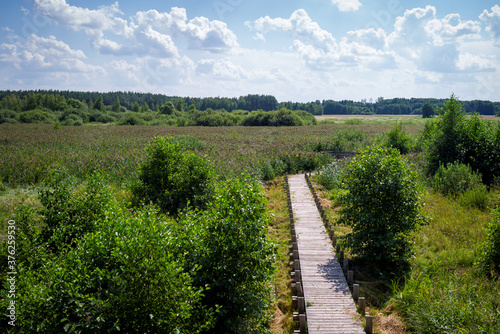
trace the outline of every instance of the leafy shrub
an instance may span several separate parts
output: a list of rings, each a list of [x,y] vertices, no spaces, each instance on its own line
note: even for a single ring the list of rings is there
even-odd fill
[[[341,161],[335,160],[329,164],[324,166],[318,171],[317,175],[317,179],[320,184],[326,188],[330,190],[341,187],[341,172],[343,167]]]
[[[357,118],[353,118],[351,119],[346,119],[344,122],[344,124],[349,125],[359,125],[363,123],[362,119]]]
[[[448,166],[441,165],[431,180],[431,184],[434,189],[446,195],[450,195],[454,196],[469,190],[482,186],[481,175],[473,171],[471,167],[467,165],[458,162],[454,162],[447,165]]]
[[[145,121],[134,114],[130,114],[130,115],[124,117],[117,123],[120,125],[145,125]]]
[[[469,208],[476,208],[481,210],[485,210],[488,205],[488,191],[485,185],[482,184],[478,186],[471,189],[468,189],[464,192],[460,194],[458,198],[458,202],[463,206]]]
[[[208,205],[207,210],[199,212],[185,211],[178,222],[178,228],[185,231],[198,231],[189,236],[188,240],[190,244],[185,246],[189,251],[186,256],[191,266],[198,266],[202,268],[194,279],[195,286],[204,287],[207,283],[210,289],[204,293],[203,303],[208,307],[220,306],[216,325],[211,333],[263,333],[269,320],[268,311],[272,298],[269,281],[273,275],[274,247],[267,237],[266,233],[270,218],[267,212],[265,197],[259,183],[245,175],[238,179],[232,179],[225,182],[218,188],[213,199]],[[192,243],[198,243],[198,249],[193,250]]]
[[[342,175],[343,188],[348,191],[339,199],[343,206],[340,215],[339,223],[353,227],[352,232],[345,235],[345,244],[353,253],[361,258],[383,265],[390,264],[395,265],[394,271],[407,269],[411,253],[411,245],[409,233],[417,229],[422,220],[420,213],[419,187],[416,173],[410,170],[406,163],[397,150],[374,147],[363,152],[352,160]]]
[[[89,113],[83,110],[79,109],[72,108],[68,108],[64,110],[64,111],[59,117],[59,121],[63,122],[68,118],[75,120],[78,119],[83,122],[85,123],[89,121]],[[76,116],[77,118],[74,117]]]
[[[6,109],[2,109],[1,111],[0,109],[0,124],[5,123],[17,123],[18,121],[18,114],[14,111]]]
[[[399,121],[393,125],[392,129],[387,133],[386,147],[393,147],[398,150],[402,154],[407,154],[410,150],[410,137],[406,135],[406,133],[402,126],[402,125]]]
[[[41,109],[37,109],[28,111],[19,114],[19,119],[21,123],[54,123],[56,119],[56,117],[52,114],[46,111],[40,110]]]
[[[436,121],[430,138],[426,157],[428,174],[433,175],[441,166],[457,161],[461,163],[470,165],[473,170],[479,172],[482,176],[483,183],[490,186],[500,174],[500,125],[489,122],[476,115],[466,118],[464,109],[461,103],[453,95],[440,112],[440,116]]]
[[[200,333],[212,326],[214,310],[201,307],[201,300],[205,287],[193,288],[193,277],[200,267],[193,267],[186,271],[184,257],[176,253],[176,236],[171,233],[168,222],[163,221],[159,215],[147,206],[135,214],[114,206],[99,225],[98,230],[78,240],[76,246],[63,256],[54,256],[47,260],[43,267],[36,271],[20,266],[19,275],[24,278],[18,282],[17,291],[18,320],[16,324],[25,332],[62,333],[105,333],[121,331],[127,333]]]
[[[500,207],[492,211],[493,217],[487,228],[487,236],[486,240],[480,246],[478,256],[478,260],[476,265],[481,271],[487,275],[496,277],[500,277]]]
[[[164,211],[174,214],[180,209],[186,207],[189,203],[194,206],[200,208],[204,207],[213,193],[214,174],[211,165],[208,160],[191,152],[184,152],[184,148],[172,138],[157,136],[146,145],[146,157],[140,164],[138,171],[139,180],[132,190],[136,198],[147,203],[151,201],[156,204]]]
[[[63,125],[70,126],[79,126],[83,125],[83,121],[78,115],[74,114],[69,114],[64,118]]]
[[[87,178],[85,186],[81,189],[74,189],[74,180],[66,176],[64,172],[52,172],[45,186],[40,189],[40,200],[43,207],[41,211],[42,221],[44,226],[41,233],[41,241],[47,243],[53,250],[57,251],[67,246],[74,245],[77,239],[94,230],[96,222],[103,218],[106,210],[111,200],[111,194],[106,182],[101,174],[97,172],[91,175]]]

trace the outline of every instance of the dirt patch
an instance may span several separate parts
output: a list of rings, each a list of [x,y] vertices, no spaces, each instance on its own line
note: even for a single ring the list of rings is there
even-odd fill
[[[406,327],[402,320],[398,315],[394,314],[384,315],[379,313],[376,318],[376,323],[379,330],[382,334],[402,334],[407,333]]]

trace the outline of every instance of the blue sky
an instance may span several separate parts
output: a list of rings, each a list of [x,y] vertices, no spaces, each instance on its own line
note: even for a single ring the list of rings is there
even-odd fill
[[[310,101],[328,99],[353,100],[400,97],[426,97],[447,98],[453,93],[463,100],[482,99],[500,101],[500,7],[497,1],[487,1],[353,0],[266,1],[260,0],[164,0],[160,1],[4,0],[0,5],[3,15],[0,24],[0,89],[49,89],[95,91],[125,91],[148,92],[182,96],[237,96],[249,94],[272,94],[280,101]]]

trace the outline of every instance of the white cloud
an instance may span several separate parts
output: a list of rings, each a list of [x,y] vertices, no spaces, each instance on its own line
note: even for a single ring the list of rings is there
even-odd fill
[[[480,26],[478,21],[462,21],[459,14],[449,14],[442,19],[436,18],[436,8],[430,5],[425,8],[416,8],[406,11],[403,16],[396,19],[394,32],[387,37],[387,48],[393,52],[414,62],[418,69],[426,71],[448,73],[477,70],[491,70],[487,62],[466,55],[461,52],[461,45],[467,40],[480,39]]]
[[[278,18],[262,17],[253,22],[246,22],[245,24],[250,28],[258,32],[266,33],[272,30],[283,32],[302,41],[310,42],[317,48],[327,51],[333,50],[336,46],[336,42],[331,33],[321,28],[317,22],[312,21],[312,20],[304,9],[300,9],[291,14],[290,19]]]
[[[186,10],[183,8],[173,7],[170,12],[161,13],[155,10],[151,10],[144,12],[138,12],[128,21],[117,16],[123,15],[116,1],[112,6],[101,6],[96,10],[68,5],[65,0],[34,0],[36,9],[52,21],[78,31],[84,31],[89,37],[93,47],[104,54],[122,55],[127,54],[136,54],[140,56],[147,54],[163,57],[179,57],[178,50],[175,44],[175,39],[186,41],[192,49],[203,50],[216,53],[227,52],[238,46],[236,35],[227,27],[226,23],[215,20],[211,21],[204,17],[197,17],[188,21]],[[105,33],[123,37],[127,41],[125,45],[117,43],[110,36],[104,37]]]
[[[336,5],[341,12],[351,11],[355,11],[359,9],[361,7],[361,3],[357,0],[331,0],[334,5]]]
[[[200,60],[197,64],[196,70],[197,74],[208,75],[217,79],[230,80],[235,80],[235,81],[248,78],[247,77],[246,71],[240,66],[234,64],[228,59],[217,60],[211,59],[203,59],[205,60]]]
[[[54,36],[47,38],[32,35],[27,39],[26,43],[6,44],[1,45],[1,49],[5,52],[0,53],[0,61],[13,65],[16,69],[27,70],[37,72],[42,71],[67,72],[94,73],[103,71],[102,67],[86,64],[83,60],[87,58],[81,50],[73,50],[68,45],[61,41],[56,40]]]
[[[496,5],[491,8],[491,13],[486,10],[479,16],[480,20],[486,25],[486,31],[490,32],[491,35],[495,42],[495,46],[500,46],[500,5]]]

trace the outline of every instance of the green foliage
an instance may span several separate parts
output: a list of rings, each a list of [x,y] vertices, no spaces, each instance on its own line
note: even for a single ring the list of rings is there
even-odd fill
[[[146,145],[146,157],[140,164],[138,171],[139,182],[133,188],[134,195],[140,200],[146,203],[152,202],[156,204],[164,211],[174,214],[180,209],[184,208],[189,204],[200,208],[205,206],[212,194],[213,190],[214,172],[208,160],[191,152],[184,152],[183,146],[171,138],[157,136]]]
[[[344,167],[342,162],[338,160],[334,160],[333,162],[329,164],[324,166],[318,171],[317,175],[317,179],[319,183],[327,189],[330,190],[341,187],[341,172],[343,167]]]
[[[352,231],[345,236],[345,245],[351,250],[353,254],[380,265],[392,264],[396,267],[389,269],[395,271],[407,269],[411,253],[411,245],[409,233],[415,231],[423,220],[420,214],[421,202],[419,196],[419,186],[416,173],[411,171],[397,150],[373,147],[354,158],[346,169],[342,176],[343,186],[348,192],[341,196],[340,201],[343,205],[338,222],[352,227]]]
[[[170,102],[167,102],[160,107],[160,112],[161,114],[170,115],[174,114],[175,110],[175,108],[172,102],[168,101]]]
[[[117,123],[120,125],[145,125],[145,121],[134,114],[129,114],[123,118]]]
[[[394,295],[394,301],[400,311],[404,316],[412,333],[432,334],[463,333],[497,333],[500,323],[498,304],[495,298],[500,292],[500,286],[485,284],[468,275],[460,274],[450,274],[447,268],[436,273],[415,273],[406,280],[404,287],[395,288]]]
[[[500,174],[500,125],[494,126],[494,124],[483,119],[476,115],[466,118],[464,108],[453,95],[440,112],[440,116],[437,121],[428,144],[428,150],[426,158],[427,162],[427,172],[432,175],[437,171],[440,165],[446,165],[456,161],[470,165],[473,170],[479,172],[482,176],[483,183],[490,186]]]
[[[445,195],[455,196],[465,192],[468,190],[474,189],[483,186],[481,180],[481,175],[476,172],[474,172],[470,166],[458,162],[454,162],[447,165],[448,166],[441,165],[430,181],[433,188]]]
[[[427,102],[422,107],[422,117],[425,118],[430,118],[434,117],[435,113],[434,108],[431,104]]]
[[[102,95],[99,95],[99,96],[96,101],[95,101],[93,105],[93,109],[101,111],[105,111],[106,109],[106,108],[103,102],[103,98]]]
[[[216,325],[211,333],[266,333],[265,327],[269,319],[268,309],[272,300],[271,289],[269,283],[273,273],[274,247],[266,235],[270,219],[261,187],[257,182],[246,175],[241,175],[240,179],[230,179],[219,186],[212,201],[208,205],[206,211],[195,212],[191,210],[183,212],[178,223],[179,230],[196,231],[189,236],[187,242],[199,245],[194,249],[189,245],[185,246],[191,250],[186,254],[190,265],[202,267],[194,280],[196,286],[202,287],[207,284],[211,288],[204,294],[203,303],[208,307],[220,306]]]
[[[5,123],[17,123],[18,121],[18,114],[14,111],[5,109],[1,109],[3,110],[0,110],[0,124]]]
[[[478,258],[476,265],[480,270],[483,273],[489,276],[498,278],[500,275],[500,208],[492,210],[493,218],[487,228],[487,239],[479,246]]]
[[[43,227],[40,237],[42,242],[47,244],[53,251],[58,251],[68,246],[73,246],[78,238],[82,237],[86,234],[94,231],[96,222],[103,218],[107,208],[111,201],[111,194],[106,182],[101,173],[97,172],[87,177],[86,183],[84,187],[80,189],[74,189],[74,179],[67,176],[65,172],[57,171],[53,171],[45,184],[40,190],[40,200],[43,207],[41,211]]]
[[[282,109],[275,111],[265,112],[260,110],[258,111],[253,111],[242,119],[241,125],[246,126],[300,126],[304,125],[304,120],[300,117],[301,113],[296,112],[282,108]],[[311,115],[307,115],[306,118],[307,122],[311,123],[312,121],[309,119]]]
[[[479,186],[469,189],[462,193],[458,197],[458,202],[463,206],[467,208],[476,208],[480,210],[486,210],[488,206],[488,191],[486,185],[480,184]]]
[[[19,121],[22,123],[54,123],[56,119],[56,118],[52,113],[38,109],[27,111],[19,114]]]
[[[387,133],[386,147],[392,147],[398,150],[402,154],[407,154],[410,150],[411,142],[410,138],[406,133],[401,123],[399,121],[393,125],[392,129]]]
[[[184,257],[177,253],[176,237],[171,231],[170,224],[148,207],[134,213],[115,206],[110,209],[96,231],[78,240],[76,246],[63,256],[53,256],[47,259],[42,268],[36,271],[20,265],[19,275],[24,278],[18,281],[16,303],[18,314],[17,326],[28,332],[57,333],[61,332],[82,333],[105,333],[121,331],[127,333],[200,333],[212,326],[214,309],[202,308],[201,301],[205,287],[194,288],[192,276],[196,275],[199,267],[186,268]]]

